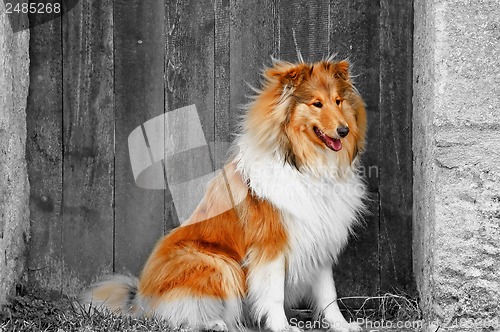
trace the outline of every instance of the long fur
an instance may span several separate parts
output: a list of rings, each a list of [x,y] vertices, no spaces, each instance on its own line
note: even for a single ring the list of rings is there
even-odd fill
[[[364,184],[357,172],[359,157],[365,146],[366,118],[364,104],[350,78],[348,62],[329,59],[312,64],[276,61],[263,74],[264,82],[250,105],[242,122],[241,132],[235,142],[233,156],[217,178],[209,185],[203,199],[188,221],[160,240],[146,263],[139,280],[118,276],[97,285],[83,296],[84,303],[107,307],[110,311],[138,316],[158,316],[175,326],[187,326],[197,329],[235,330],[241,328],[244,306],[255,323],[274,331],[290,330],[284,309],[306,298],[336,331],[358,331],[359,327],[344,320],[338,308],[331,268],[345,244],[363,208]],[[349,127],[348,135],[341,138],[336,130],[341,127]]]

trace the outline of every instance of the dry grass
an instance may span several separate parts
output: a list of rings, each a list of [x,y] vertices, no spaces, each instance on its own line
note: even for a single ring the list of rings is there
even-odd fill
[[[51,331],[58,332],[75,331],[82,332],[105,331],[132,331],[136,332],[147,331],[160,331],[164,332],[176,331],[163,322],[155,319],[136,319],[112,315],[108,315],[95,311],[89,312],[74,304],[71,299],[65,298],[53,301],[47,300],[41,295],[25,294],[13,298],[9,304],[0,310],[0,332]],[[422,318],[416,300],[405,295],[389,294],[374,297],[345,297],[339,299],[339,303],[346,311],[346,316],[354,320],[361,318],[365,320],[378,321],[414,321]],[[306,318],[310,313],[306,311],[300,310],[302,318]]]
[[[166,332],[175,330],[170,329],[164,322],[154,319],[135,319],[128,317],[122,317],[114,315],[108,315],[95,311],[91,313],[83,310],[68,298],[64,298],[54,301],[48,301],[32,294],[17,296],[6,306],[0,312],[0,332],[23,332],[27,331],[66,332],[74,331],[81,332],[106,331],[135,331],[133,332],[159,331]]]
[[[359,296],[338,298],[339,304],[345,308],[352,319],[361,318],[366,320],[387,321],[414,321],[422,319],[421,311],[418,305],[418,301],[405,294],[398,294],[386,293],[380,296],[368,297]],[[349,305],[353,300],[357,304],[356,306]]]
[[[423,325],[422,315],[418,305],[418,301],[403,293],[396,294],[386,293],[382,295],[370,297],[366,296],[359,296],[343,297],[338,299],[338,303],[347,320],[360,323],[364,331],[374,331],[421,332]],[[297,310],[295,314],[300,321],[312,321],[314,318],[310,310]]]

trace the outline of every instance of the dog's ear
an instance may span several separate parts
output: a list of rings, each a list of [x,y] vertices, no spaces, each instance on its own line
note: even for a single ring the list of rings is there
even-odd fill
[[[304,66],[299,66],[301,67],[297,67],[293,68],[286,73],[281,79],[282,83],[284,83],[284,85],[290,85],[295,87],[300,85],[303,81],[304,80],[307,73],[306,68],[305,70]]]
[[[350,64],[347,60],[343,60],[334,64],[332,68],[334,74],[336,78],[340,78],[344,80],[348,80],[349,78],[349,68]]]
[[[283,86],[289,86],[296,87],[300,85],[306,78],[310,71],[309,66],[305,64],[295,65],[288,63],[279,63],[274,66],[270,68],[265,71],[265,75],[268,79],[275,80],[279,81]]]

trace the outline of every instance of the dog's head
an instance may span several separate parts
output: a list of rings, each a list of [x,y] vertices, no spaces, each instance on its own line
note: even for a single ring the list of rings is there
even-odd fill
[[[326,166],[333,161],[339,164],[351,165],[356,156],[364,149],[366,128],[366,116],[364,102],[353,85],[349,73],[349,63],[345,61],[334,62],[329,60],[325,60],[313,64],[305,63],[294,64],[286,62],[276,62],[274,66],[264,71],[265,84],[252,107],[248,130],[259,128],[258,132],[262,139],[272,139],[277,146],[284,159],[298,168],[305,167],[312,169],[319,167]],[[265,135],[264,131],[274,131],[275,135]]]

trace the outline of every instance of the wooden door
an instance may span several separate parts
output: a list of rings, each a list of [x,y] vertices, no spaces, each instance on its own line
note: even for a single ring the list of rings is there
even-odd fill
[[[366,101],[369,124],[367,153],[363,156],[363,169],[370,193],[369,212],[334,269],[340,296],[370,295],[393,290],[413,291],[411,244],[412,180],[411,128],[412,64],[412,1],[368,0],[292,1],[276,0],[223,0],[191,1],[90,0],[72,3],[62,16],[41,24],[39,17],[32,14],[30,84],[28,103],[28,159],[31,188],[31,242],[28,267],[30,284],[64,294],[76,294],[90,283],[109,273],[129,273],[137,275],[155,243],[160,237],[179,223],[170,190],[152,190],[140,188],[134,183],[127,141],[130,132],[156,116],[190,104],[196,104],[206,142],[231,142],[241,113],[239,106],[247,102],[251,91],[246,83],[258,87],[260,70],[274,57],[295,62],[298,49],[307,61],[315,61],[336,52],[338,59],[349,58],[356,85]],[[220,148],[212,150],[214,170],[222,164],[226,151]]]

